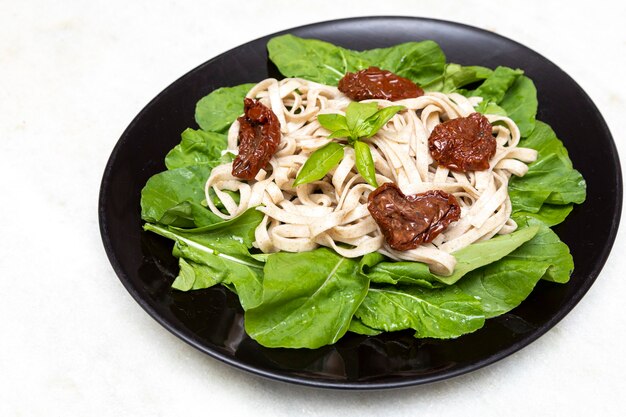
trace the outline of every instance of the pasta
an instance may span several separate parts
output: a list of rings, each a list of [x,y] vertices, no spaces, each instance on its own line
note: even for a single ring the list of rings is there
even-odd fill
[[[452,253],[475,242],[488,239],[497,234],[511,233],[518,227],[511,218],[511,203],[507,193],[510,175],[523,176],[528,170],[527,163],[534,161],[538,155],[535,150],[517,146],[520,139],[519,129],[510,118],[492,114],[485,115],[493,126],[497,148],[488,170],[462,173],[451,171],[433,162],[428,150],[428,138],[435,126],[447,120],[470,115],[482,98],[432,92],[419,97],[396,101],[374,100],[380,107],[403,105],[407,109],[398,113],[367,142],[373,156],[378,184],[394,181],[406,195],[438,189],[454,195],[461,206],[461,217],[431,242],[407,251],[395,251],[387,245],[379,228],[367,210],[367,197],[373,189],[357,172],[353,148],[346,146],[343,160],[321,180],[293,188],[292,184],[299,170],[311,153],[330,142],[329,132],[317,122],[317,114],[332,113],[344,114],[350,100],[336,88],[297,78],[287,78],[282,80],[268,79],[261,81],[248,92],[247,97],[258,99],[273,111],[280,122],[282,137],[278,150],[253,181],[245,181],[231,175],[232,162],[214,168],[205,185],[206,201],[212,212],[225,219],[233,218],[253,206],[266,215],[255,231],[255,246],[265,253],[281,251],[296,252],[312,250],[321,245],[331,248],[341,255],[352,258],[377,251],[392,259],[425,262],[435,274],[451,275],[457,263]],[[228,152],[237,153],[239,123],[235,120],[228,133]],[[224,206],[222,212],[209,197],[212,189]],[[225,191],[239,192],[238,201]]]

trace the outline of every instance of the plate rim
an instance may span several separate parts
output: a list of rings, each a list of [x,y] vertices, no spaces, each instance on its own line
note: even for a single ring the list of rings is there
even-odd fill
[[[147,103],[124,130],[114,147],[107,161],[101,181],[98,202],[98,223],[104,249],[116,275],[133,298],[152,318],[174,335],[200,351],[231,366],[268,379],[305,386],[321,388],[349,390],[374,390],[399,388],[427,384],[452,378],[472,372],[497,362],[528,346],[555,326],[578,304],[596,280],[607,261],[615,241],[621,217],[623,198],[622,170],[615,142],[606,122],[602,114],[589,96],[573,78],[550,60],[529,47],[507,37],[485,29],[463,23],[440,19],[414,16],[384,15],[374,15],[326,20],[293,27],[259,37],[236,46],[213,57],[188,71],[172,82]],[[600,261],[595,263],[593,269],[580,287],[564,304],[553,317],[527,336],[492,355],[457,369],[440,372],[436,374],[408,378],[396,381],[377,382],[363,381],[358,382],[326,379],[322,380],[308,378],[303,376],[294,376],[279,370],[273,372],[250,365],[218,351],[213,350],[174,326],[158,314],[133,286],[115,254],[109,232],[104,205],[108,183],[114,161],[130,137],[129,133],[137,123],[161,97],[166,95],[182,80],[193,75],[204,67],[241,48],[266,39],[309,28],[355,21],[366,22],[386,20],[403,20],[416,22],[429,22],[437,25],[452,26],[494,37],[527,50],[542,60],[554,66],[561,74],[569,79],[594,112],[602,126],[602,135],[609,139],[609,150],[612,156],[612,163],[615,168],[616,204],[605,246],[602,251]]]

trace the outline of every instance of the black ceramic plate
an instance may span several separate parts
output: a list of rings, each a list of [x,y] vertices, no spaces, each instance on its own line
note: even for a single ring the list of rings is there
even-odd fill
[[[375,17],[324,22],[284,31],[303,37],[320,39],[353,49],[366,49],[428,39],[438,42],[451,62],[492,67],[500,65],[522,68],[535,82],[540,100],[538,119],[549,123],[565,143],[576,168],[582,172],[588,184],[588,201],[575,209],[565,222],[554,229],[569,246],[577,266],[568,285],[540,282],[530,297],[510,313],[488,321],[481,330],[454,340],[418,340],[408,331],[369,337],[348,334],[335,345],[312,350],[266,349],[247,337],[243,330],[243,315],[236,296],[221,288],[183,293],[170,290],[170,285],[177,272],[177,263],[171,255],[171,242],[152,234],[142,232],[140,214],[140,191],[150,176],[164,169],[163,157],[177,143],[184,128],[196,126],[193,118],[195,102],[214,89],[280,76],[267,58],[266,43],[274,34],[245,44],[210,60],[177,80],[147,105],[124,132],[108,161],[102,182],[99,206],[100,228],[107,254],[119,278],[136,301],[163,326],[191,345],[224,362],[257,374],[279,380],[322,387],[359,389],[397,387],[432,382],[468,372],[499,360],[529,344],[551,328],[571,310],[591,286],[606,261],[617,231],[622,201],[621,173],[617,153],[609,131],[596,107],[585,93],[569,76],[548,60],[520,44],[490,32],[452,22],[406,17]]]

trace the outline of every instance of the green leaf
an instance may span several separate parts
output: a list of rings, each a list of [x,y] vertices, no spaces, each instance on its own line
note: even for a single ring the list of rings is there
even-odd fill
[[[574,268],[573,259],[567,245],[561,241],[554,231],[538,220],[531,217],[522,217],[518,215],[513,215],[514,220],[520,224],[527,223],[532,226],[538,226],[539,230],[536,236],[530,241],[511,254],[511,257],[515,257],[530,263],[546,265],[547,270],[542,279],[559,283],[567,283]]]
[[[224,275],[225,270],[215,271],[208,265],[185,260],[185,258],[179,257],[179,264],[180,268],[178,276],[172,284],[172,288],[182,291],[187,291],[197,289],[203,289],[211,287],[222,282],[225,274]]]
[[[409,79],[419,85],[427,84],[440,77],[444,70],[445,64],[445,56],[438,44],[430,40],[419,42],[409,42],[392,46],[387,48],[382,48],[369,50],[359,53],[360,57],[369,62],[369,66],[373,65],[392,72],[398,75]]]
[[[446,284],[450,285],[456,282],[467,273],[478,268],[496,261],[502,258],[533,238],[538,232],[538,226],[533,227],[521,227],[514,232],[509,234],[496,236],[488,240],[474,243],[453,253],[457,260],[457,264],[451,276],[436,276],[438,280]]]
[[[340,138],[349,138],[351,137],[351,133],[347,130],[343,129],[341,129],[331,133],[328,137],[329,139]]]
[[[209,224],[200,227],[189,229],[184,229],[173,227],[169,227],[170,231],[192,239],[219,252],[230,254],[241,254],[247,256],[249,255],[247,249],[251,247],[255,237],[255,230],[265,216],[254,208],[250,208],[235,218],[217,223]]]
[[[171,226],[160,226],[147,223],[143,226],[145,230],[149,230],[176,241],[183,242],[194,247],[199,246],[206,249],[205,251],[245,258],[250,256],[248,250],[252,245],[255,230],[263,218],[263,214],[252,208],[251,208],[235,218],[230,220],[191,229],[184,229]]]
[[[185,228],[191,228],[198,227],[221,222],[224,220],[213,213],[206,207],[194,202],[188,201],[184,201],[166,211],[158,221],[159,224]]]
[[[356,140],[360,136],[355,136],[359,131],[359,127],[363,124],[365,120],[377,113],[378,109],[378,104],[374,102],[365,103],[355,102],[351,102],[346,109],[346,121],[347,127],[353,136],[351,137]]]
[[[403,106],[389,106],[379,110],[361,122],[357,124],[354,136],[361,138],[370,138],[384,126],[385,126],[390,119],[398,112],[406,108]]]
[[[183,276],[174,281],[178,290],[206,288],[220,282],[235,290],[239,297],[244,310],[256,306],[261,302],[262,290],[263,263],[256,260],[248,254],[247,247],[255,227],[251,217],[256,215],[249,210],[240,216],[228,222],[224,222],[206,228],[204,234],[197,229],[191,231],[169,227],[165,227],[148,223],[144,224],[144,230],[150,231],[175,241],[173,253],[176,257],[185,259],[187,265]],[[193,272],[188,268],[193,267]]]
[[[520,142],[519,146],[532,148],[538,151],[538,159],[529,165],[529,171],[522,177],[512,177],[509,183],[509,191],[514,213],[522,211],[532,213],[538,213],[544,203],[556,205],[568,205],[572,203],[581,204],[586,198],[586,184],[581,174],[574,169],[562,142],[558,140],[553,130],[544,123],[537,121],[536,126],[531,135]]]
[[[471,93],[471,95],[483,97],[483,101],[479,107],[479,109],[484,108],[487,104],[489,102],[499,103],[504,97],[507,91],[522,73],[524,72],[518,69],[513,69],[506,67],[498,66],[493,72],[478,88]]]
[[[349,326],[348,331],[351,332],[362,335],[370,336],[374,336],[383,332],[377,329],[374,329],[366,325],[361,321],[354,316],[351,321]]]
[[[531,79],[523,75],[518,78],[506,92],[502,100],[498,103],[506,112],[511,119],[518,125],[522,137],[527,137],[532,133],[535,126],[535,116],[538,108],[537,93],[535,86]]]
[[[559,205],[543,204],[537,212],[533,213],[522,211],[516,212],[516,217],[532,217],[542,222],[546,225],[550,227],[554,226],[564,221],[565,219],[573,209],[573,204]]]
[[[265,265],[263,285],[263,300],[260,305],[247,311],[245,317],[245,329],[250,336],[265,347],[315,348],[336,342],[347,331],[354,313],[367,293],[369,280],[359,272],[359,263],[355,260],[342,257],[324,247],[314,251],[298,253],[276,253],[269,256]]]
[[[410,287],[389,286],[381,288],[371,288],[355,314],[365,326],[386,331],[396,331],[406,329],[412,329],[416,330],[415,337],[429,337],[443,339],[454,338],[475,331],[483,326],[485,318],[479,301],[473,297],[465,294],[455,286],[438,289],[425,289],[414,286]]]
[[[172,149],[165,158],[165,165],[169,170],[193,165],[206,164],[214,167],[220,164],[221,153],[227,146],[227,139],[226,135],[212,132],[207,132],[200,130],[186,129],[182,134],[182,139],[181,143]]]
[[[371,185],[376,188],[378,187],[376,179],[376,171],[373,160],[369,145],[361,141],[355,141],[353,145],[355,150],[356,167],[358,171],[365,180]]]
[[[270,60],[276,65],[281,73],[287,77],[299,77],[324,84],[336,86],[338,82],[346,73],[360,70],[368,67],[370,64],[353,51],[336,46],[327,42],[314,39],[305,39],[287,34],[270,39],[267,45]]]
[[[166,171],[156,174],[148,180],[141,193],[141,216],[143,220],[154,223],[158,222],[167,211],[183,202],[188,201],[200,204],[205,199],[204,190],[204,185],[209,176],[211,169],[210,165],[202,165],[190,166]]]
[[[374,266],[367,275],[372,282],[396,284],[407,284],[418,285],[425,288],[433,288],[439,286],[438,283],[452,285],[469,272],[483,266],[497,261],[513,251],[532,238],[538,231],[538,226],[522,227],[510,234],[497,236],[485,241],[474,243],[453,253],[458,263],[450,276],[433,275],[426,264],[415,262],[382,262]]]
[[[568,281],[573,267],[573,261],[568,248],[551,229],[536,219],[516,217],[516,221],[524,226],[527,221],[530,227],[538,228],[538,232],[533,238],[499,261],[485,266],[469,273],[461,280],[457,284],[463,292],[473,296],[481,302],[483,310],[487,318],[493,317],[506,313],[519,305],[532,291],[538,281],[543,278],[555,282],[564,283]]]
[[[348,129],[346,118],[344,115],[331,113],[332,114],[319,114],[317,117],[318,122],[325,128],[331,131],[346,130]]]
[[[312,153],[302,167],[296,178],[293,185],[294,187],[314,181],[320,180],[322,178],[343,159],[344,152],[343,148],[339,143],[331,142]]]
[[[445,56],[439,46],[434,41],[410,42],[386,48],[380,48],[360,52],[347,49],[325,42],[313,39],[305,39],[290,35],[283,35],[271,39],[267,46],[270,59],[284,76],[291,77],[300,77],[324,84],[336,86],[339,80],[348,72],[354,72],[372,66],[376,66],[393,72],[399,75],[410,79],[418,84],[425,84],[442,75],[445,64]]]
[[[226,132],[230,126],[239,116],[243,114],[243,101],[247,93],[256,84],[244,84],[233,87],[225,87],[217,89],[201,99],[196,105],[195,114],[195,120],[202,130],[221,133]]]
[[[451,93],[462,87],[485,79],[493,74],[493,70],[485,67],[477,66],[463,66],[451,63],[446,66],[446,70],[444,74],[444,79],[442,88],[439,91],[446,93]]]
[[[486,318],[496,317],[509,311],[518,306],[532,291],[547,269],[547,265],[530,263],[526,261],[507,257],[500,261],[469,273],[465,278],[458,282],[457,286],[465,293],[474,297],[479,300]]]

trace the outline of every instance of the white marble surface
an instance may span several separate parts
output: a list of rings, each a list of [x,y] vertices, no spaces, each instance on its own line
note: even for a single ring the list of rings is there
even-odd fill
[[[101,1],[0,1],[0,221],[0,416],[209,416],[221,413],[237,416],[485,415],[619,415],[625,407],[626,279],[625,241],[623,227],[601,276],[577,307],[549,333],[515,355],[474,373],[432,385],[384,392],[343,392],[313,389],[269,381],[231,368],[191,348],[156,323],[131,298],[113,272],[103,250],[97,223],[97,199],[103,167],[120,134],[138,111],[171,81],[209,58],[249,40],[290,27],[328,19],[363,15],[400,14],[448,19],[486,28],[526,44],[562,67],[587,91],[605,116],[621,154],[626,159],[624,71],[626,67],[626,6],[618,1],[381,1],[257,1],[248,6],[242,1],[199,2]]]

